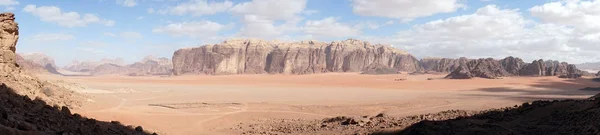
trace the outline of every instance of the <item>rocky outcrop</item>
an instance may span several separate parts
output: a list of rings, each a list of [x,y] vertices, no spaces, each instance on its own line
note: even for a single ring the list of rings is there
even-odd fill
[[[562,78],[576,78],[590,74],[586,72],[579,70],[575,65],[564,62],[539,60],[535,60],[531,63],[525,63],[519,58],[513,57],[511,56],[497,61],[490,58],[484,60],[480,59],[476,61],[470,61],[466,64],[461,65],[461,67],[455,70],[445,78],[458,79],[469,79],[474,77],[489,78],[494,78],[506,76],[559,76]]]
[[[520,71],[523,67],[525,64],[522,59],[510,56],[501,60],[500,61],[501,64],[504,69],[509,73],[513,75],[518,75]]]
[[[462,57],[458,59],[444,58],[425,58],[420,60],[420,63],[422,67],[425,72],[431,72],[448,73],[453,71],[459,68],[459,66],[466,64],[469,60],[464,57]]]
[[[228,40],[218,44],[177,50],[173,56],[173,72],[175,75],[190,74],[260,74],[264,73],[275,74],[307,74],[331,72],[359,72],[366,67],[374,63],[382,64],[400,71],[420,71],[421,67],[418,60],[409,54],[405,52],[386,45],[372,44],[358,40],[351,39],[329,43],[314,41],[288,42],[270,41],[250,39],[240,39],[236,40]]]
[[[10,13],[1,13],[0,18],[0,82],[14,89],[16,94],[24,95],[32,99],[40,99],[52,105],[75,107],[79,106],[82,97],[79,95],[68,89],[63,86],[56,85],[48,82],[39,80],[38,78],[24,71],[17,63],[17,55],[15,52],[19,33],[18,30],[19,28],[16,22],[14,22],[14,14]]]
[[[399,74],[399,71],[397,69],[389,67],[389,66],[381,64],[375,63],[372,64],[366,67],[362,70],[361,74],[379,75],[390,74]]]
[[[458,69],[446,76],[446,78],[453,79],[470,79],[474,77],[477,77],[493,79],[501,77],[510,76],[510,75],[502,66],[500,62],[495,60],[491,58],[486,58],[488,59],[482,59],[474,60],[470,61],[465,64],[461,65]]]
[[[39,79],[25,72],[17,62],[16,46],[19,35],[19,28],[15,20],[13,13],[1,13],[0,16],[0,134],[5,135],[28,135],[73,134],[96,134],[100,135],[109,134],[149,134],[142,131],[126,127],[117,122],[110,123],[106,122],[100,122],[93,119],[84,118],[80,115],[71,113],[68,107],[78,107],[81,96],[66,88]]]

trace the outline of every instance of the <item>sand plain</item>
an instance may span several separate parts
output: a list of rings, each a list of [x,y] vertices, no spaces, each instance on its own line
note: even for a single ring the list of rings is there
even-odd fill
[[[239,134],[243,132],[236,129],[236,125],[269,120],[292,119],[320,119],[338,116],[372,116],[383,112],[392,116],[404,116],[438,112],[452,109],[471,110],[480,110],[512,106],[533,100],[574,99],[586,98],[599,92],[578,90],[585,87],[600,87],[600,83],[591,81],[590,78],[570,79],[563,79],[556,77],[508,77],[501,79],[482,79],[456,80],[442,79],[444,74],[406,75],[361,75],[357,73],[328,73],[311,75],[239,75],[217,76],[132,77],[126,76],[67,76],[41,75],[41,78],[49,80],[63,80],[80,84],[86,87],[82,92],[90,95],[91,99],[80,108],[71,111],[96,119],[107,121],[119,121],[124,124],[141,125],[146,129],[162,134],[176,135],[219,134]],[[395,81],[399,78],[404,78],[404,81]]]

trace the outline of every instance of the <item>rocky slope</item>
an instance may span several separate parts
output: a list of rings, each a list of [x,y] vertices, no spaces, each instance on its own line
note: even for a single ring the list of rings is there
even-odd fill
[[[566,78],[577,78],[586,75],[590,75],[587,72],[579,70],[575,65],[564,62],[553,61],[535,60],[531,63],[524,63],[521,59],[513,57],[509,57],[499,60],[495,60],[490,58],[486,59],[471,60],[465,64],[460,65],[457,69],[450,73],[446,78],[455,79],[468,79],[476,77],[487,78],[495,78],[511,76],[558,76]]]
[[[350,39],[343,41],[338,41],[329,43],[314,41],[288,42],[270,41],[251,39],[237,39],[235,40],[228,40],[219,44],[200,46],[202,47],[181,49],[176,51],[173,56],[173,71],[174,75],[191,74],[260,74],[264,73],[275,74],[307,74],[331,72],[359,72],[364,68],[374,63],[382,64],[400,71],[420,71],[421,67],[418,60],[409,54],[405,52],[386,45],[372,44],[358,40]]]
[[[15,53],[17,41],[19,37],[18,26],[16,22],[14,22],[14,14],[10,13],[4,13],[0,15],[0,82],[9,86],[14,89],[16,94],[24,95],[32,99],[38,98],[52,105],[75,107],[79,106],[80,102],[83,97],[64,87],[46,82],[47,81],[42,81],[26,72],[17,64],[17,54]]]
[[[445,134],[449,133],[456,134],[500,134],[504,135],[511,134],[517,134],[562,135],[566,134],[589,135],[596,135],[600,134],[600,126],[598,122],[600,119],[600,98],[597,98],[598,95],[588,100],[543,101],[535,101],[530,104],[526,103],[518,107],[501,109],[478,114],[471,117],[464,117],[450,120],[438,121],[422,121],[403,130],[393,133],[385,133],[388,134],[422,135],[437,134]]]
[[[388,135],[443,135],[447,134],[466,135],[528,135],[532,134],[539,135],[562,135],[566,134],[579,135],[596,135],[600,134],[600,126],[598,122],[600,119],[600,94],[587,99],[582,100],[542,101],[535,101],[512,107],[479,111],[448,110],[437,113],[418,115],[403,117],[392,117],[382,113],[375,116],[343,116],[327,118],[320,120],[292,119],[267,119],[241,123],[230,129],[239,131],[243,134],[359,134]]]
[[[112,123],[104,122],[100,122],[93,119],[83,118],[78,114],[72,115],[68,108],[79,106],[79,101],[83,99],[80,95],[64,87],[40,80],[24,71],[17,63],[17,54],[15,53],[18,37],[19,39],[19,27],[15,20],[13,13],[1,13],[0,16],[0,134],[5,135],[43,135],[66,134],[96,134],[100,135],[111,134],[146,134],[141,127],[135,128],[128,128],[116,122]]]
[[[460,65],[466,64],[469,60],[464,57],[462,57],[458,59],[444,58],[425,58],[420,60],[421,66],[422,66],[424,71],[426,72],[431,71],[444,73],[448,73],[453,71],[459,68]]]

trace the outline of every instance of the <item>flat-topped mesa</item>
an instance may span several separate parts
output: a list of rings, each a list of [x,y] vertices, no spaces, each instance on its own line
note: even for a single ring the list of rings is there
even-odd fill
[[[270,41],[255,39],[231,39],[218,44],[199,46],[201,47],[181,49],[176,51],[173,56],[173,72],[175,75],[190,74],[260,74],[264,73],[275,74],[307,74],[331,72],[359,72],[364,68],[374,63],[382,64],[403,71],[416,71],[421,69],[417,59],[405,52],[386,45],[374,44],[353,39],[328,43],[310,40],[310,41],[289,42],[275,41]]]

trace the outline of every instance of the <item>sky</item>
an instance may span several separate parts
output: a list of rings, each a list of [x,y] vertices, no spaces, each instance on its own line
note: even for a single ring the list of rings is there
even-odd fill
[[[550,59],[578,63],[600,61],[600,0],[354,0],[0,0],[0,9],[15,13],[20,27],[20,37],[17,47],[17,53],[43,53],[54,58],[58,66],[65,66],[75,60],[82,61],[97,61],[103,58],[121,58],[130,63],[137,61],[148,55],[171,58],[176,49],[219,43],[229,38],[253,38],[290,41],[313,40],[328,42],[353,38],[373,43],[390,44],[399,49],[405,50],[419,58],[434,57],[502,58],[508,56],[516,56],[528,61],[539,59]]]

